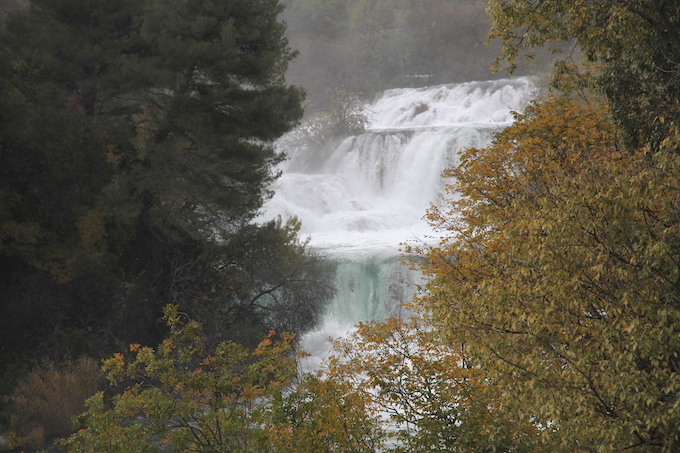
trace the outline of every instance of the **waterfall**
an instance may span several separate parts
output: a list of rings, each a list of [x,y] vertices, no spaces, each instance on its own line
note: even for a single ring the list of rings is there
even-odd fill
[[[337,295],[325,318],[323,325],[303,339],[302,346],[316,357],[323,356],[326,337],[343,335],[358,322],[379,319],[399,311],[402,302],[411,299],[419,277],[400,262],[399,244],[409,241],[437,240],[423,217],[428,207],[441,201],[446,183],[441,174],[444,169],[456,164],[460,151],[472,147],[484,147],[496,133],[513,121],[512,112],[521,110],[536,94],[537,88],[530,77],[502,80],[443,85],[414,89],[394,89],[383,92],[364,107],[370,126],[364,133],[325,145],[286,145],[285,137],[280,143],[290,158],[281,166],[282,175],[272,188],[275,194],[265,207],[264,219],[297,216],[302,222],[302,234],[310,237],[310,245],[337,263]]]

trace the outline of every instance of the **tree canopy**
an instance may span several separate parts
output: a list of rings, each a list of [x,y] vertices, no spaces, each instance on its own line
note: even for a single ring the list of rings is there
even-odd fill
[[[402,453],[417,452],[491,452],[496,451],[519,452],[532,452],[537,447],[538,431],[526,414],[518,416],[506,410],[498,393],[499,388],[492,384],[462,343],[451,343],[431,318],[423,313],[413,313],[406,319],[391,317],[385,320],[358,324],[356,330],[345,338],[334,340],[333,352],[321,372],[328,381],[349,384],[348,390],[369,399],[372,410],[383,418],[383,428],[394,445],[386,450]]]
[[[170,447],[175,451],[253,451],[264,439],[261,429],[258,425],[260,412],[258,401],[271,398],[292,382],[295,372],[295,362],[285,356],[290,351],[292,338],[288,335],[279,336],[272,333],[252,351],[233,342],[224,342],[210,349],[197,323],[184,320],[175,307],[167,307],[166,318],[171,328],[170,334],[156,349],[137,345],[130,345],[131,357],[118,353],[105,362],[104,369],[113,385],[134,383],[115,397],[109,410],[102,391],[88,400],[89,411],[81,416],[80,423],[85,427],[61,444],[70,452],[102,451],[113,452],[145,451],[151,452]]]
[[[63,357],[111,352],[131,342],[154,344],[161,340],[166,330],[159,321],[162,306],[173,301],[208,325],[215,336],[255,344],[269,328],[282,326],[298,332],[314,324],[331,292],[330,268],[310,252],[297,236],[298,225],[276,221],[260,226],[252,224],[277,174],[273,167],[285,157],[274,150],[273,141],[298,123],[304,91],[285,82],[284,73],[295,53],[289,48],[278,0],[199,1],[131,0],[36,0],[7,18],[0,58],[0,149],[4,164],[0,170],[0,296],[3,314],[0,324],[0,354],[5,364],[44,354]]]
[[[105,361],[104,369],[116,392],[112,397],[100,392],[88,400],[88,411],[78,418],[80,430],[60,443],[68,452],[107,451],[202,451],[345,453],[448,451],[473,452],[536,452],[538,431],[527,417],[516,418],[503,409],[492,385],[461,347],[450,347],[424,316],[363,324],[348,338],[335,342],[332,358],[315,374],[297,374],[297,358],[292,353],[293,338],[290,334],[273,331],[252,351],[230,341],[211,346],[198,323],[186,320],[172,305],[164,310],[172,332],[156,349],[132,344],[129,353],[117,353]]]
[[[461,164],[447,173],[457,179],[447,190],[461,196],[428,213],[431,223],[451,234],[441,246],[424,250],[430,291],[420,299],[438,319],[444,320],[453,341],[463,342],[510,398],[521,401],[521,411],[530,411],[538,423],[556,430],[565,450],[612,451],[658,448],[667,452],[678,448],[679,416],[677,402],[680,386],[678,362],[680,314],[677,284],[679,274],[677,199],[678,164],[672,153],[631,153],[617,148],[613,125],[608,121],[606,104],[594,98],[549,97],[545,102],[531,106],[487,148],[468,150],[461,158]]]
[[[273,331],[253,350],[229,341],[211,347],[199,324],[185,319],[177,311],[177,307],[169,306],[165,310],[171,333],[157,348],[130,345],[130,354],[118,353],[106,361],[104,366],[109,380],[115,385],[125,384],[126,388],[118,393],[110,400],[101,392],[88,400],[89,410],[78,419],[81,429],[60,444],[70,452],[106,451],[110,452],[153,451],[212,452],[300,452],[343,453],[348,451],[369,453],[377,450],[381,437],[376,418],[367,414],[365,401],[343,384],[308,377],[296,386],[296,358],[292,356],[293,338],[290,334]]]
[[[678,290],[680,245],[678,238],[678,71],[678,3],[661,0],[582,2],[492,0],[488,9],[494,22],[490,37],[502,39],[502,51],[497,61],[509,60],[511,71],[521,53],[546,45],[567,56],[556,64],[553,94],[534,102],[486,148],[466,151],[459,165],[445,173],[456,181],[447,188],[451,197],[439,209],[433,207],[427,215],[432,225],[449,234],[440,245],[419,248],[429,280],[421,301],[444,326],[452,342],[462,342],[509,400],[520,402],[518,411],[530,413],[547,438],[559,442],[563,451],[676,451],[680,445],[678,421],[680,302]]]
[[[488,9],[493,22],[490,38],[500,38],[503,46],[497,61],[508,60],[511,69],[516,67],[516,58],[524,51],[547,45],[556,50],[572,49],[562,54],[566,57],[558,62],[559,74],[573,73],[580,60],[576,55],[583,55],[585,61],[592,63],[593,86],[607,96],[611,106],[611,113],[627,142],[634,147],[644,146],[650,140],[657,147],[669,132],[669,123],[678,124],[678,101],[680,95],[680,5],[673,1],[659,0],[576,2],[523,0],[517,1],[491,0]]]

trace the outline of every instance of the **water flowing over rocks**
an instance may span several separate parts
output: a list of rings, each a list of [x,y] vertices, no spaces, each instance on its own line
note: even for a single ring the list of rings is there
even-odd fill
[[[400,261],[399,244],[409,241],[437,241],[436,237],[423,218],[428,207],[441,201],[447,181],[442,178],[442,170],[456,164],[460,151],[470,147],[481,147],[490,142],[494,133],[509,125],[513,120],[512,111],[520,111],[537,93],[537,87],[530,77],[384,91],[363,108],[370,125],[364,133],[326,144],[299,144],[285,147],[285,137],[280,145],[290,158],[281,166],[282,175],[272,188],[276,195],[265,205],[263,219],[297,216],[302,222],[302,235],[310,237],[310,245],[337,263],[337,296],[327,313],[323,325],[303,339],[303,347],[314,355],[312,361],[323,356],[326,337],[342,335],[358,322],[372,320],[399,313],[402,302],[409,300],[415,291],[419,277]]]

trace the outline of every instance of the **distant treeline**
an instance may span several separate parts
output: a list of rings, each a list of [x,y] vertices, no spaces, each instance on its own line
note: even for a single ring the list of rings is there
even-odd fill
[[[298,57],[291,63],[287,77],[291,83],[305,88],[307,92],[307,114],[328,109],[338,89],[361,95],[370,95],[379,90],[398,87],[409,87],[487,79],[504,76],[505,72],[493,73],[491,67],[499,49],[497,43],[485,44],[490,25],[485,8],[488,2],[479,0],[287,0],[283,17],[288,25],[287,35],[293,48],[299,51]]]

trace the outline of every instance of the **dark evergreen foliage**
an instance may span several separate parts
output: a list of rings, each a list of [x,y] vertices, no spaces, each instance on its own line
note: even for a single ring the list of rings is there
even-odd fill
[[[296,226],[274,222],[260,227],[251,223],[268,194],[267,187],[276,177],[273,167],[282,157],[273,149],[272,141],[294,126],[302,115],[302,90],[286,84],[283,75],[293,55],[277,17],[283,8],[277,0],[34,0],[28,10],[8,18],[0,59],[0,266],[0,369],[20,360],[49,355],[56,359],[82,354],[105,354],[131,343],[154,344],[164,336],[164,326],[159,321],[162,307],[171,301],[211,327],[214,336],[250,342],[242,326],[250,325],[258,338],[271,327],[303,330],[315,322],[322,304],[332,294],[325,265],[299,242]]]

